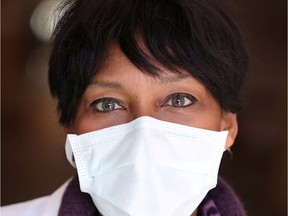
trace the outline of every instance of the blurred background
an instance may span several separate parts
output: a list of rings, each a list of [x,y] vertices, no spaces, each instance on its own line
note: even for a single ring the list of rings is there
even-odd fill
[[[1,93],[1,205],[23,201],[51,193],[76,172],[66,161],[64,150],[65,137],[63,129],[58,124],[55,101],[50,96],[47,83],[47,62],[49,54],[49,46],[47,39],[51,30],[47,16],[58,0],[2,0],[1,16],[2,32],[1,40],[2,49],[1,62],[2,66]],[[247,41],[251,60],[251,72],[247,92],[247,109],[239,115],[239,135],[233,148],[233,159],[224,159],[221,169],[221,173],[235,189],[240,196],[247,210],[249,216],[283,216],[287,215],[287,88],[287,18],[286,14],[287,6],[286,0],[263,1],[249,0],[231,0],[235,14],[239,21]]]

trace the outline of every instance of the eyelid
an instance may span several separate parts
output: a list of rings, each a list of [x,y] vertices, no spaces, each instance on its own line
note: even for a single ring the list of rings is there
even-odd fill
[[[97,110],[95,111],[103,113],[114,111],[113,110],[107,111],[97,109],[96,107],[99,103],[104,102],[108,100],[111,100],[112,101],[122,108],[124,108],[121,104],[119,100],[114,98],[108,97],[102,97],[104,98],[100,98],[93,101],[89,106],[91,109]],[[117,109],[113,109],[116,110],[120,108],[115,108]]]
[[[176,108],[183,108],[188,107],[196,103],[197,102],[198,102],[197,98],[192,95],[188,93],[176,92],[178,93],[174,93],[168,96],[168,98],[167,96],[163,105],[166,106],[174,106],[167,103],[172,100],[174,96],[175,97],[178,96],[182,96],[188,98],[191,102],[190,104],[183,106],[179,106]]]

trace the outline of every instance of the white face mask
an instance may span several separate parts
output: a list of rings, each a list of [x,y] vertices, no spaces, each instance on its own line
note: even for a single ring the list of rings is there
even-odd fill
[[[66,149],[67,157],[71,164],[75,166],[73,156],[74,156],[79,177],[81,190],[90,194],[98,210],[105,216],[190,216],[203,199],[209,190],[216,186],[218,171],[228,132],[216,132],[162,121],[148,117],[142,117],[129,123],[100,130],[80,135],[67,134]]]

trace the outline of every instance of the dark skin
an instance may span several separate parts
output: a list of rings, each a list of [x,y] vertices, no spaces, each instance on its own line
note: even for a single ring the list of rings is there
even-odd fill
[[[116,44],[111,49],[103,67],[96,75],[86,90],[79,105],[74,122],[70,126],[66,128],[66,133],[81,134],[120,124],[126,123],[142,116],[150,116],[160,120],[171,122],[194,127],[217,131],[229,130],[225,148],[231,147],[237,134],[238,128],[236,115],[222,110],[219,104],[209,91],[198,81],[184,71],[180,75],[173,73],[162,67],[163,74],[156,78],[146,75],[130,62]],[[197,209],[190,215],[197,216]]]

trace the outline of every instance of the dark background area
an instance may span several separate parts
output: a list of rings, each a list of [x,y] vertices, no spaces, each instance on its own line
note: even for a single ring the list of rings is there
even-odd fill
[[[56,103],[52,99],[49,92],[47,82],[47,61],[49,54],[49,45],[35,37],[30,29],[29,22],[32,12],[40,0],[2,0],[1,17],[2,30],[1,43],[2,48],[1,61],[1,143],[1,199],[2,205],[23,201],[51,193],[76,172],[66,161],[64,149],[65,137],[63,129],[58,125],[55,109]],[[245,111],[239,114],[239,134],[233,149],[233,159],[224,159],[220,172],[235,189],[243,201],[249,216],[283,216],[287,215],[287,67],[287,2],[283,0],[268,1],[244,0],[232,1],[228,1],[234,5],[234,12],[238,18],[248,44],[251,61],[250,77],[247,90],[247,107]]]

